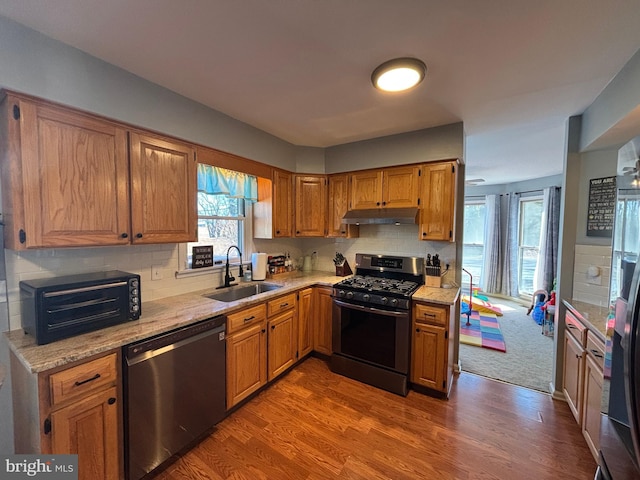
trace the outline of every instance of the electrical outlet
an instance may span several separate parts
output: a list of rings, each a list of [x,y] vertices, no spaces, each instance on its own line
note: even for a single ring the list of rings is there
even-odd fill
[[[163,278],[162,274],[161,267],[157,266],[152,266],[151,269],[151,279],[154,280],[160,280]]]

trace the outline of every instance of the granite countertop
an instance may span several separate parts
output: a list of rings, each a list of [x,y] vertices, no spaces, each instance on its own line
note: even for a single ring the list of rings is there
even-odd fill
[[[282,295],[313,285],[330,286],[344,279],[329,272],[299,272],[266,280],[267,283],[279,284],[282,288],[231,302],[222,302],[210,299],[204,296],[215,292],[213,288],[142,303],[142,315],[139,320],[133,321],[39,346],[35,342],[32,336],[24,334],[22,329],[4,332],[10,348],[30,372],[37,373],[80,360],[150,337],[182,327],[214,316],[227,314],[252,305],[259,304]],[[422,286],[414,295],[414,300],[445,304],[453,304],[457,299],[459,289],[447,289],[427,287]]]
[[[609,314],[609,309],[608,307],[591,304],[581,301],[573,299],[569,300],[562,300],[565,305],[579,320],[583,322],[588,329],[592,331],[604,342],[606,335],[606,328],[607,318]]]

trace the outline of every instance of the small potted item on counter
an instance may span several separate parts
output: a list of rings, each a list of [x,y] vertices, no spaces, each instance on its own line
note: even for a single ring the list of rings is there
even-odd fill
[[[333,260],[336,270],[336,276],[345,276],[350,275],[353,273],[345,257],[340,253],[336,251],[336,255]]]

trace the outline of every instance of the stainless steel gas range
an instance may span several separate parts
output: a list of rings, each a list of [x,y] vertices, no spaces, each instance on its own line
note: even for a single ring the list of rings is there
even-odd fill
[[[411,296],[424,282],[424,259],[420,257],[410,257],[364,254],[356,254],[356,275],[333,285],[332,340],[333,352],[330,364],[333,372],[346,376],[401,395],[407,395],[410,354]]]

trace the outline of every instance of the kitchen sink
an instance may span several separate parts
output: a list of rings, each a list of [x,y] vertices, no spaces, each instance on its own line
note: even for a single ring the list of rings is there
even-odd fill
[[[245,298],[262,293],[275,290],[281,288],[280,285],[265,283],[255,283],[257,284],[246,285],[234,287],[230,287],[229,289],[211,294],[204,295],[205,297],[222,302],[231,302]]]

